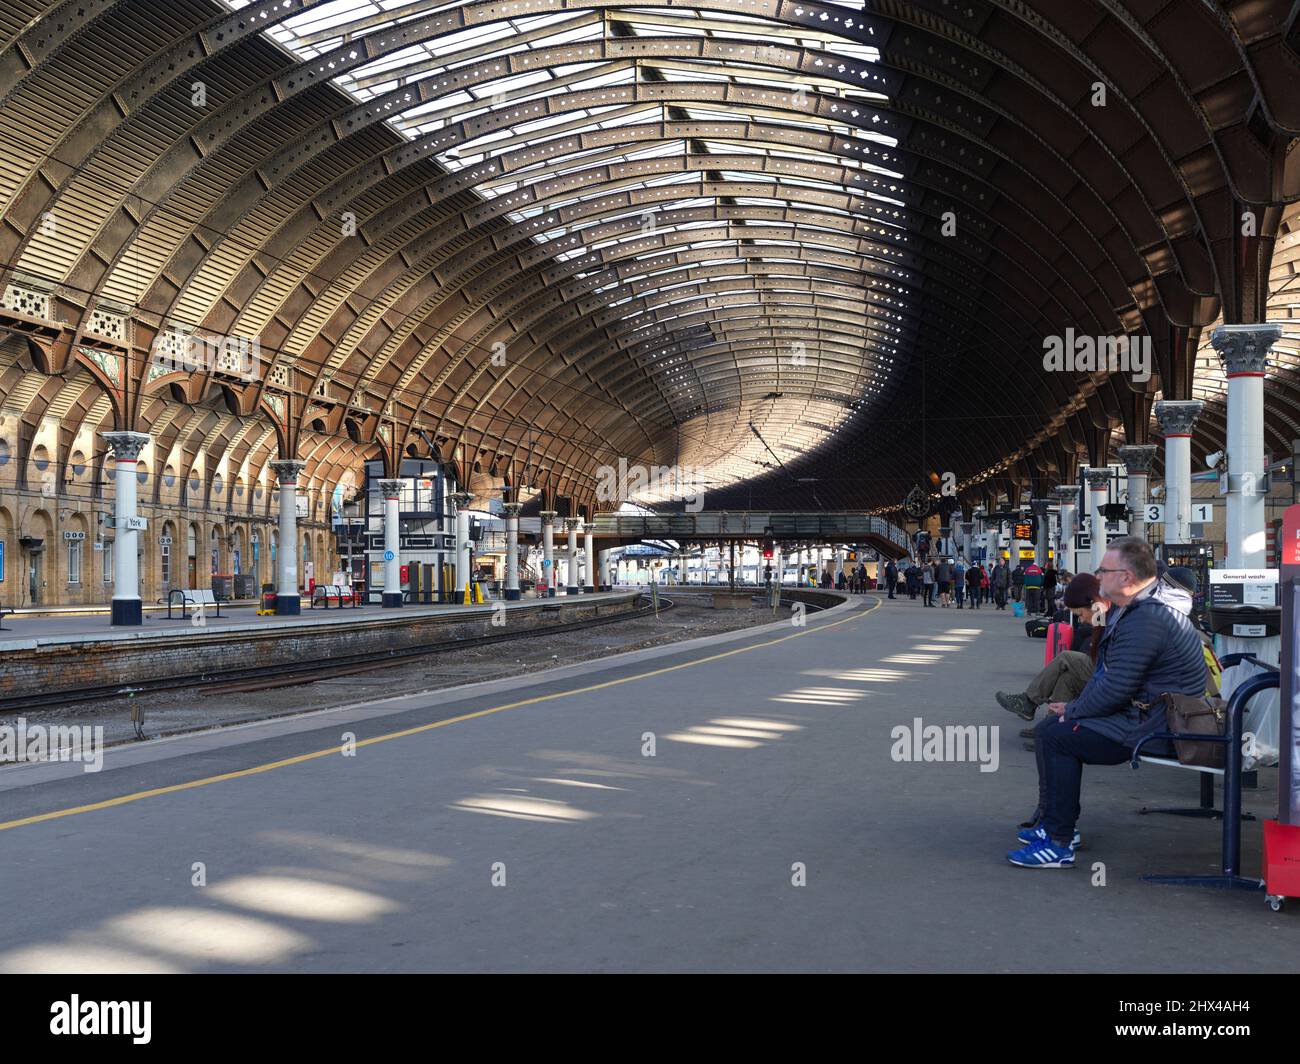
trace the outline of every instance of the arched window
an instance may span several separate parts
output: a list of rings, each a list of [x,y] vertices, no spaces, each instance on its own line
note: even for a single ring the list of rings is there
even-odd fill
[[[198,528],[196,524],[190,523],[187,532],[187,582],[185,586],[192,589],[197,588],[197,550]]]
[[[169,520],[163,524],[160,540],[161,583],[164,590],[170,590],[172,582],[172,564],[171,553],[174,541],[175,527]]]

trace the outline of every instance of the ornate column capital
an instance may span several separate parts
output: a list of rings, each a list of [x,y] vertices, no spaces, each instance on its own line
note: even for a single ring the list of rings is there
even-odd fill
[[[503,512],[508,519],[514,518],[518,518],[523,508],[524,503],[514,502],[507,502],[503,504]]]
[[[539,514],[543,526],[553,526],[555,519],[558,515],[558,511],[546,510],[541,510]]]
[[[1159,449],[1155,444],[1144,444],[1140,445],[1126,445],[1118,448],[1118,455],[1129,474],[1149,474],[1152,470],[1155,459]]]
[[[1037,518],[1047,517],[1050,500],[1044,499],[1031,499],[1030,506],[1032,514]]]
[[[1218,353],[1228,377],[1238,375],[1264,375],[1266,368],[1269,348],[1282,336],[1282,326],[1270,323],[1221,325],[1212,332],[1211,344]]]
[[[403,481],[399,480],[391,480],[385,479],[378,482],[379,491],[381,495],[385,500],[396,499],[400,498]]]
[[[582,523],[581,518],[567,517],[564,520],[564,526],[565,530],[570,532],[580,530]]]
[[[457,512],[467,509],[469,504],[473,498],[472,493],[462,490],[453,492],[448,496],[456,508]]]
[[[1201,400],[1162,400],[1155,403],[1155,415],[1165,436],[1191,436],[1196,419],[1204,406]]]
[[[282,486],[294,484],[306,465],[305,460],[295,459],[279,459],[268,463]]]
[[[1067,504],[1077,502],[1079,490],[1079,485],[1059,485],[1054,488],[1053,492],[1057,499],[1063,504]]]
[[[135,461],[141,452],[151,439],[150,434],[131,431],[114,431],[100,433],[113,450],[113,461]]]
[[[1090,469],[1087,473],[1090,490],[1108,490],[1111,483],[1112,475],[1110,469]]]

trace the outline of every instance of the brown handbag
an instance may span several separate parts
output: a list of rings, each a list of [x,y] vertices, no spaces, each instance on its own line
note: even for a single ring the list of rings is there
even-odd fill
[[[1193,735],[1222,736],[1226,734],[1227,708],[1223,698],[1169,693],[1163,693],[1155,703],[1165,706],[1167,730],[1172,733]],[[1173,740],[1179,763],[1193,767],[1223,769],[1226,763],[1224,743]]]

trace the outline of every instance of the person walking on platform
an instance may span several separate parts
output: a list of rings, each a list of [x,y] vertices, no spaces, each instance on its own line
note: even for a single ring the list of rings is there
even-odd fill
[[[940,558],[935,567],[935,582],[937,586],[940,604],[941,608],[947,608],[951,605],[950,596],[952,581],[952,566],[947,558]]]
[[[1042,574],[1043,578],[1042,588],[1043,602],[1043,613],[1050,618],[1055,612],[1055,603],[1058,574],[1049,558]]]
[[[1024,567],[1022,562],[1018,561],[1016,565],[1011,571],[1010,577],[1011,589],[1011,594],[1013,602],[1020,602],[1022,598],[1024,579]]]
[[[999,559],[991,578],[995,605],[998,610],[1005,610],[1007,603],[1007,595],[1009,583],[1009,571],[1005,561]]]
[[[965,578],[968,590],[968,598],[971,604],[971,608],[976,609],[980,608],[981,602],[982,588],[987,587],[987,577],[981,565],[976,562],[966,571]]]
[[[1029,564],[1023,568],[1022,582],[1027,614],[1032,614],[1040,611],[1043,585],[1043,571],[1032,559]]]
[[[932,601],[935,583],[935,574],[932,564],[922,564],[920,576],[922,586],[923,600],[924,607],[934,607]]]
[[[895,599],[897,577],[898,573],[896,563],[891,559],[887,561],[884,569],[886,586],[889,600]]]
[[[911,600],[916,600],[918,593],[920,581],[920,572],[917,564],[913,561],[910,561],[905,574],[906,586]]]
[[[959,555],[953,566],[953,592],[957,608],[962,610],[966,587],[966,567],[963,560]]]
[[[981,577],[978,592],[980,600],[983,604],[988,604],[991,598],[990,576],[988,568],[981,564],[980,567]]]

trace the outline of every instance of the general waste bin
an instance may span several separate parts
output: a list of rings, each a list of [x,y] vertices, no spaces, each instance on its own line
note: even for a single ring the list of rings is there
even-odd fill
[[[233,579],[234,593],[235,598],[241,600],[253,599],[257,592],[257,583],[254,575],[247,573],[235,574]]]
[[[212,574],[211,579],[211,588],[214,598],[223,601],[227,601],[231,599],[232,585],[232,578],[230,574]]]

